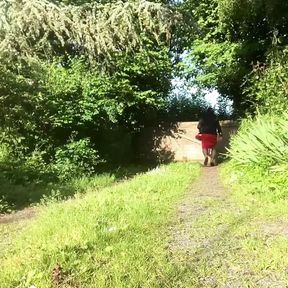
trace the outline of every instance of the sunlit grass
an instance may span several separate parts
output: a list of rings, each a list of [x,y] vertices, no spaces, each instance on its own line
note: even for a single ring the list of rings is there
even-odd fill
[[[232,139],[229,153],[235,165],[242,166],[249,166],[262,167],[271,170],[276,170],[284,166],[285,170],[287,170],[288,152],[287,143],[288,145],[288,136],[287,132],[288,126],[288,118],[286,114],[281,115],[258,115],[253,119],[249,119],[243,120],[239,131]]]
[[[131,180],[116,185],[83,195],[78,198],[61,203],[49,202],[35,223],[26,228],[17,236],[12,245],[1,259],[0,287],[28,287],[32,285],[39,287],[50,287],[54,284],[60,284],[64,287],[172,287],[174,281],[178,281],[178,272],[174,265],[168,260],[167,247],[168,239],[167,226],[172,219],[176,203],[188,188],[192,180],[197,176],[199,169],[198,165],[186,163],[174,163],[135,177]],[[52,272],[54,268],[60,273],[58,279]]]
[[[231,162],[221,167],[222,177],[226,182],[225,186],[228,191],[218,195],[209,194],[197,189],[190,194],[191,199],[187,204],[191,214],[191,219],[185,220],[184,228],[188,234],[189,244],[185,244],[176,251],[173,259],[178,269],[182,271],[181,277],[176,286],[172,285],[168,287],[191,287],[195,288],[212,287],[288,287],[288,277],[287,273],[288,261],[286,255],[288,251],[288,199],[284,197],[274,197],[266,191],[253,193],[252,179],[249,185],[243,185],[236,181],[232,173]],[[278,186],[279,196],[281,193],[281,186]],[[240,181],[244,182],[245,178],[243,174]],[[270,179],[263,179],[265,184]],[[261,178],[253,178],[259,182]],[[208,179],[206,185],[210,185]],[[183,229],[180,223],[179,229]]]
[[[149,166],[132,165],[125,167],[108,167],[101,173],[91,176],[83,176],[75,177],[66,181],[61,181],[54,179],[50,179],[44,176],[36,181],[30,181],[26,182],[22,179],[24,176],[20,179],[22,181],[15,181],[15,179],[10,179],[3,174],[1,170],[0,177],[1,184],[0,191],[0,213],[5,213],[22,209],[28,206],[33,206],[45,202],[50,199],[58,200],[62,200],[74,197],[75,194],[92,192],[99,189],[113,185],[118,182],[132,177],[151,168],[147,167]],[[16,173],[21,174],[21,170]]]

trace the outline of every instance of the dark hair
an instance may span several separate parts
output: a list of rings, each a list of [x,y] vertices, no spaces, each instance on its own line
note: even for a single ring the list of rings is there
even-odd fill
[[[216,120],[216,116],[214,111],[213,108],[210,107],[203,113],[202,118],[204,122],[209,121],[207,122],[211,121]]]
[[[213,108],[209,107],[206,112],[208,114],[210,114],[213,115],[211,114],[215,115]]]

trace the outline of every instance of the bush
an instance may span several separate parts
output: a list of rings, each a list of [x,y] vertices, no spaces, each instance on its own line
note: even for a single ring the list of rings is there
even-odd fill
[[[52,169],[56,172],[60,179],[66,179],[81,175],[83,174],[90,175],[95,172],[95,168],[99,163],[104,162],[100,158],[97,152],[93,147],[91,142],[89,138],[85,138],[77,141],[73,141],[57,149],[55,155],[55,160],[52,165]]]
[[[281,114],[288,109],[288,104],[287,98],[288,88],[288,64],[287,60],[288,52],[288,46],[281,51],[277,51],[269,55],[270,59],[270,63],[267,65],[261,65],[259,64],[255,66],[246,92],[248,92],[248,96],[254,104],[254,108],[255,108],[261,111],[261,113],[266,113]]]
[[[25,155],[21,149],[22,148],[16,146],[12,148],[7,144],[2,143],[0,146],[0,165],[1,171],[0,178],[2,183],[7,181],[11,184],[21,184],[25,185],[32,182],[38,183],[44,181],[42,180],[48,181],[55,177],[52,172],[50,166],[45,163],[44,159],[46,155],[45,151],[41,151],[37,149]]]
[[[3,213],[7,213],[11,211],[9,204],[7,202],[3,196],[0,196],[0,214]]]

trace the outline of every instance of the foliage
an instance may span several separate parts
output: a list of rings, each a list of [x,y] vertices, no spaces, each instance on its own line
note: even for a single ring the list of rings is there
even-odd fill
[[[5,144],[1,144],[0,149],[1,153],[0,160],[1,173],[0,177],[3,184],[2,188],[4,190],[8,188],[3,188],[6,185],[3,183],[18,184],[25,185],[32,181],[36,183],[40,183],[45,178],[47,182],[55,180],[55,175],[53,178],[50,167],[43,160],[43,152],[35,149],[30,155],[24,155],[20,149],[14,151],[12,147]]]
[[[276,200],[288,196],[287,167],[288,153],[287,146],[288,140],[287,136],[288,120],[287,115],[283,114],[274,116],[264,115],[259,115],[254,119],[246,120],[242,122],[241,128],[237,135],[233,137],[229,154],[232,158],[227,169],[230,169],[230,180],[234,185],[239,187],[248,193],[257,193],[267,195],[268,199]]]
[[[71,1],[65,5],[60,1],[21,1],[7,0],[0,3],[0,12],[3,16],[0,20],[0,82],[0,100],[1,142],[11,149],[11,157],[6,161],[4,166],[13,168],[9,170],[22,171],[26,165],[33,174],[23,173],[28,179],[23,179],[23,183],[38,177],[39,172],[55,174],[62,179],[76,173],[93,172],[101,160],[110,156],[101,154],[101,132],[123,125],[129,131],[145,125],[145,119],[149,119],[149,110],[154,110],[161,106],[169,92],[172,67],[171,56],[169,52],[169,43],[177,15],[160,3],[148,2],[113,2],[105,3],[86,1]]]
[[[286,115],[278,116],[264,116],[258,115],[255,119],[243,121],[239,132],[233,137],[229,153],[236,165],[247,166],[251,165],[257,167],[262,167],[265,169],[277,169],[279,166],[286,165],[288,158],[288,151],[287,147],[288,139],[287,135],[288,119]]]
[[[243,77],[243,69],[235,59],[239,57],[239,51],[240,47],[239,43],[230,41],[225,30],[221,25],[221,21],[219,17],[219,8],[217,0],[207,0],[197,1],[191,0],[184,3],[183,10],[188,10],[196,22],[195,34],[190,36],[190,42],[187,41],[188,59],[185,70],[187,75],[194,79],[195,84],[202,88],[217,89],[221,95],[228,97],[234,100],[234,106],[237,106],[239,95],[239,87]]]
[[[172,216],[173,206],[188,188],[193,178],[198,174],[198,166],[190,163],[174,163],[168,166],[162,166],[145,174],[139,175],[132,180],[97,191],[67,202],[57,204],[53,203],[43,209],[40,217],[28,227],[22,230],[9,246],[1,244],[1,271],[0,280],[1,286],[10,287],[21,287],[34,285],[38,287],[50,287],[57,284],[74,286],[99,287],[163,287],[178,282],[180,269],[176,270],[174,264],[167,261],[167,225]],[[59,281],[51,276],[53,270],[58,265],[62,268],[61,276]]]
[[[82,59],[74,59],[62,66],[61,59],[50,64],[32,60],[32,63],[24,63],[18,69],[17,74],[10,68],[5,67],[3,74],[3,82],[8,81],[5,75],[12,75],[7,84],[3,86],[1,101],[2,106],[0,117],[3,124],[3,139],[16,149],[19,144],[26,153],[38,148],[48,153],[46,160],[53,158],[55,148],[66,143],[73,133],[78,133],[78,137],[95,137],[95,132],[101,129],[108,128],[118,123],[122,123],[131,128],[139,126],[145,115],[145,110],[161,105],[170,88],[171,63],[164,47],[158,51],[142,51],[133,55],[122,56],[115,60],[117,64],[117,72],[110,75],[90,68]]]
[[[266,63],[269,59],[270,51],[274,49],[274,45],[281,46],[286,43],[288,6],[285,1],[277,0],[230,1],[226,0],[203,0],[199,1],[189,0],[183,4],[183,10],[187,10],[196,21],[197,31],[191,39],[190,44],[187,44],[187,49],[190,49],[191,64],[187,72],[194,77],[200,86],[217,88],[221,95],[228,97],[234,101],[234,107],[240,114],[246,111],[251,111],[251,105],[255,99],[252,94],[247,100],[244,90],[253,67],[257,62]]]
[[[219,0],[218,2],[220,7],[219,14],[223,23],[229,30],[230,34],[229,36],[233,39],[249,39],[261,46],[261,40],[265,42],[262,45],[271,45],[271,37],[269,40],[269,33],[277,31],[278,35],[284,36],[288,28],[286,20],[288,6],[287,2],[279,0],[271,1],[273,0],[255,0],[251,1],[243,0],[239,1],[235,0]]]
[[[7,165],[10,163],[0,161],[1,172],[0,177],[1,182],[0,193],[0,213],[15,211],[31,206],[41,205],[51,201],[56,202],[62,200],[67,200],[78,195],[97,191],[100,189],[113,185],[118,182],[132,178],[137,174],[142,173],[150,169],[155,166],[133,165],[114,166],[101,162],[101,170],[91,176],[87,176],[91,170],[91,166],[81,167],[80,165],[75,167],[68,163],[68,168],[74,168],[69,175],[62,173],[67,171],[67,167],[59,167],[53,163],[52,167],[47,166],[45,170],[40,166],[38,170],[34,168],[29,170],[24,166],[25,162],[22,165],[18,163],[12,167]],[[59,170],[59,175],[56,180],[54,175],[46,170],[55,170],[57,167]],[[88,172],[83,175],[83,170],[87,168]],[[63,163],[63,158],[59,157],[61,164]],[[93,156],[96,151],[90,150]],[[75,170],[80,172],[76,175]],[[85,149],[84,153],[87,154]]]
[[[1,99],[0,118],[3,124],[2,129],[2,141],[12,148],[15,158],[24,160],[32,155],[33,151],[38,151],[43,157],[44,164],[54,163],[56,150],[67,144],[72,135],[76,141],[89,137],[93,143],[95,151],[100,149],[101,139],[97,138],[101,131],[120,125],[124,125],[128,131],[145,124],[145,119],[149,119],[149,111],[161,106],[170,89],[170,82],[172,65],[166,47],[152,47],[147,38],[147,49],[132,54],[114,55],[113,70],[104,72],[88,64],[82,59],[69,59],[58,58],[51,63],[38,60],[32,58],[26,59],[15,65],[4,58],[0,66],[1,90]],[[61,172],[58,157],[57,169],[51,170],[63,176],[66,172]],[[102,155],[101,158],[110,156]],[[67,159],[62,159],[64,164]],[[96,168],[93,166],[91,171]]]
[[[163,111],[160,111],[160,118],[161,120],[174,122],[179,121],[177,122],[184,121],[198,121],[202,112],[206,109],[208,108],[208,104],[203,101],[202,101],[200,97],[193,95],[195,96],[189,97],[184,97],[186,96],[181,97],[177,96],[170,98],[166,105],[165,106]]]
[[[239,190],[266,195],[269,200],[273,200],[283,197],[287,197],[287,161],[288,157],[287,144],[287,126],[288,120],[285,114],[287,107],[287,28],[288,4],[284,1],[259,0],[255,1],[234,1],[218,0],[218,14],[221,27],[226,33],[226,38],[230,43],[239,45],[237,57],[233,61],[238,66],[245,59],[247,69],[242,78],[241,91],[242,103],[249,107],[248,113],[255,116],[243,121],[239,133],[233,138],[229,153],[231,160],[228,165],[231,176],[231,183]]]
[[[169,40],[172,27],[174,23],[172,12],[158,3],[142,1],[138,2],[113,2],[105,4],[93,3],[76,6],[57,4],[47,1],[38,0],[28,1],[5,0],[0,3],[0,12],[2,16],[0,20],[0,50],[2,54],[12,56],[16,55],[48,57],[55,55],[85,55],[92,62],[99,62],[108,65],[113,53],[121,51],[134,51],[144,46],[142,34],[146,34],[158,44]]]
[[[288,81],[287,46],[282,50],[273,52],[270,56],[270,61],[265,65],[258,64],[254,68],[253,72],[251,76],[251,80],[246,90],[247,96],[253,101],[253,105],[258,108],[261,113],[276,114],[280,114],[287,110],[288,104],[287,98],[288,90]],[[253,100],[256,99],[255,103]]]
[[[59,177],[64,179],[71,178],[78,176],[78,178],[81,174],[86,175],[90,175],[95,172],[95,168],[101,161],[97,152],[93,147],[90,138],[85,138],[77,141],[72,141],[65,145],[60,148],[56,149],[55,156],[55,161],[53,167],[58,173]]]
[[[7,202],[4,197],[1,197],[0,200],[0,213],[7,213],[11,211],[11,210],[8,203]]]

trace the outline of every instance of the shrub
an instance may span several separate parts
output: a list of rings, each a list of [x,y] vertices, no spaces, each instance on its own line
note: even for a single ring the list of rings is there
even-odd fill
[[[287,98],[288,88],[288,64],[287,59],[288,51],[288,47],[286,47],[281,51],[273,51],[269,54],[270,60],[267,65],[259,64],[254,67],[251,79],[248,82],[248,86],[246,90],[248,93],[248,98],[250,98],[254,105],[254,108],[259,109],[262,113],[266,113],[281,114],[288,109],[288,104]]]
[[[88,175],[94,173],[96,165],[104,161],[99,159],[100,158],[97,152],[94,148],[89,138],[85,138],[77,141],[72,141],[67,144],[62,146],[56,150],[54,163],[52,165],[54,169],[58,175],[60,179],[65,179],[70,178],[84,174]]]

